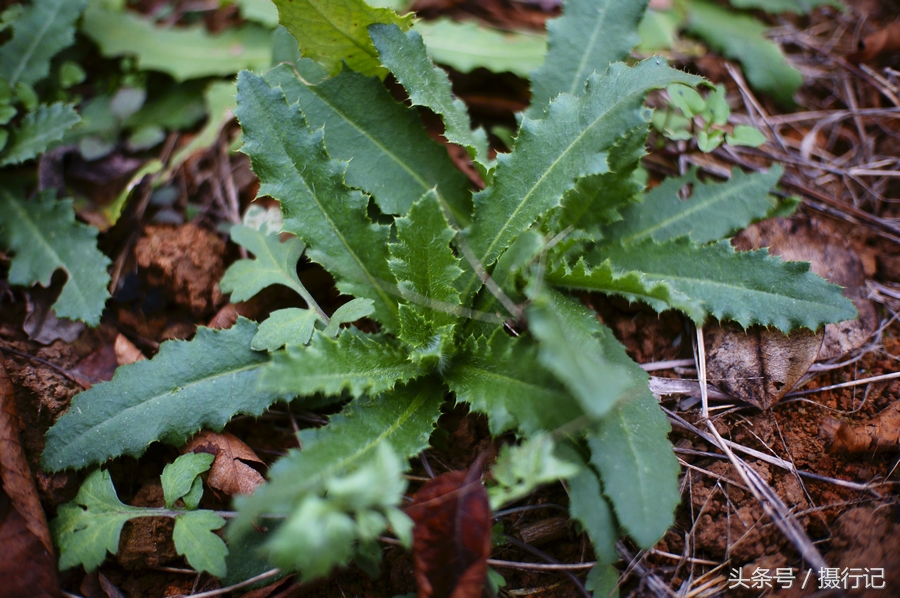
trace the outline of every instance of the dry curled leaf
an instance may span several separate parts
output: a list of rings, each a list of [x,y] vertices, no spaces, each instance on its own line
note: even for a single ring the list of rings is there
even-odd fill
[[[820,429],[821,434],[827,439],[829,453],[843,452],[855,453],[864,452],[873,452],[881,450],[897,450],[900,446],[900,400],[892,404],[878,414],[869,421],[855,426],[847,422],[828,417],[823,420]]]
[[[140,361],[146,360],[144,354],[126,337],[120,333],[116,338],[114,344],[114,350],[118,366],[126,365]]]
[[[867,36],[863,39],[859,41],[859,46],[857,51],[847,56],[848,61],[855,63],[870,61],[876,58],[887,55],[896,53],[900,48],[900,20],[889,24],[881,29]]]
[[[250,494],[264,481],[263,477],[249,462],[261,468],[264,464],[249,446],[232,434],[201,431],[181,449],[183,453],[192,452],[203,452],[216,455],[208,475],[207,482],[209,486],[231,496],[242,494]]]
[[[415,573],[418,589],[417,598],[477,598],[481,596],[487,573],[487,561],[491,546],[491,513],[487,494],[481,482],[480,468],[478,463],[467,472],[460,471],[447,473],[430,480],[418,491],[406,512],[415,523],[413,538]]]
[[[0,478],[2,485],[0,492],[0,577],[2,588],[0,592],[4,598],[39,598],[59,595],[56,566],[52,542],[44,513],[19,438],[20,425],[12,383],[0,361]]]

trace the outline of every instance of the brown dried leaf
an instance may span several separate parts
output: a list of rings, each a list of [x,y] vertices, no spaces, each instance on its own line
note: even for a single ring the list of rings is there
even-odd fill
[[[114,350],[118,366],[126,365],[140,361],[146,360],[144,354],[126,337],[120,333],[116,338],[114,344]]]
[[[29,597],[59,596],[59,590],[52,542],[44,513],[19,438],[20,425],[12,383],[2,363],[0,363],[0,479],[2,486],[0,493],[0,578],[4,587],[1,594],[5,597]]]
[[[820,427],[820,432],[827,440],[829,453],[843,452],[855,453],[862,452],[874,452],[882,450],[897,450],[900,446],[900,401],[896,401],[867,422],[854,426],[848,423],[831,418],[825,418]]]
[[[725,323],[720,325],[710,325],[703,331],[707,354],[707,369],[709,381],[728,394],[765,410],[775,403],[795,385],[814,362],[824,335],[804,329],[795,330],[788,337],[779,331],[755,326],[745,331],[735,323]]]
[[[229,329],[237,322],[238,316],[241,315],[234,303],[228,303],[220,309],[217,312],[208,324],[208,328],[219,329]]]
[[[92,384],[111,380],[115,371],[119,364],[114,345],[105,345],[90,354],[79,362],[74,369],[73,372],[85,378]]]
[[[265,465],[249,446],[232,434],[201,431],[180,450],[184,453],[191,452],[203,452],[216,455],[208,475],[207,482],[209,486],[231,496],[239,494],[251,494],[264,480],[263,476],[247,463],[254,463],[260,466]]]
[[[900,21],[889,24],[883,28],[867,36],[859,42],[859,47],[857,51],[847,56],[848,61],[856,63],[870,61],[875,58],[890,54],[896,53],[900,48]]]
[[[85,323],[70,320],[65,318],[57,318],[51,307],[56,298],[57,291],[53,289],[43,289],[35,288],[25,294],[26,304],[26,316],[22,326],[30,339],[44,345],[48,345],[58,340],[62,340],[67,343],[73,343],[85,329]]]
[[[477,598],[481,596],[487,573],[487,561],[491,547],[491,514],[487,494],[481,482],[480,468],[477,462],[468,472],[450,472],[430,480],[418,492],[406,512],[414,520],[413,542],[415,573],[418,589],[417,598]]]

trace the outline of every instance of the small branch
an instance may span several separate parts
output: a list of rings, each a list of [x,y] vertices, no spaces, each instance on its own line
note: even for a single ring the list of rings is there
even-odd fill
[[[275,577],[281,573],[281,570],[276,568],[268,571],[237,584],[223,588],[200,593],[187,595],[183,594],[176,595],[176,598],[210,598],[223,595],[235,590],[249,586],[261,581]]]

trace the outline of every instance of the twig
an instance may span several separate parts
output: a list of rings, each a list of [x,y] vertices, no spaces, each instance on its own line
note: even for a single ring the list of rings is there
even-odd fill
[[[249,586],[261,581],[274,577],[280,574],[281,570],[276,568],[263,573],[237,584],[215,590],[193,594],[182,594],[174,595],[178,598],[211,598],[216,596],[220,596],[229,592]]]
[[[559,564],[555,563],[547,564],[500,560],[496,559],[488,559],[487,564],[494,567],[511,568],[538,571],[573,571],[593,568],[596,564],[596,562],[569,564]]]
[[[819,392],[862,385],[890,379],[900,378],[900,372],[895,372],[867,378],[865,378],[851,381],[813,389],[793,392],[784,395],[784,398],[788,398],[807,395]]]
[[[90,388],[91,384],[71,373],[67,370],[42,358],[19,351],[10,347],[4,343],[0,343],[0,351],[6,352],[44,365],[53,369],[68,379],[85,389]]]

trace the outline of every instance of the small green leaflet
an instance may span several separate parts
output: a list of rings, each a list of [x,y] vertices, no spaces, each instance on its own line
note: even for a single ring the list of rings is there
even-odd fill
[[[499,155],[493,185],[475,195],[475,219],[466,236],[477,258],[485,267],[489,267],[522,230],[526,229],[542,214],[558,205],[564,193],[573,187],[577,178],[609,171],[606,153],[614,147],[623,134],[647,122],[648,115],[642,104],[647,91],[674,83],[698,84],[702,79],[670,68],[660,59],[654,57],[630,68],[620,63],[612,65],[607,76],[592,75],[583,94],[576,97],[563,93],[551,103],[545,117],[540,120],[523,119],[514,153]],[[463,298],[475,290],[478,279],[472,274],[464,287]]]
[[[323,335],[333,338],[339,334],[341,325],[351,323],[368,316],[374,313],[374,303],[372,300],[363,298],[356,298],[342,305],[333,313],[327,326],[323,331]]]
[[[338,288],[346,294],[374,299],[376,318],[389,329],[394,329],[396,324],[397,302],[388,292],[396,282],[387,264],[389,227],[372,223],[366,213],[368,197],[344,185],[345,164],[331,159],[325,150],[322,131],[310,132],[301,113],[288,105],[280,89],[272,89],[263,78],[244,71],[238,77],[238,106],[236,113],[244,132],[244,152],[250,156],[254,170],[261,180],[260,195],[267,195],[280,201],[284,215],[284,230],[295,234],[307,244],[307,256],[325,267],[336,279]]]
[[[453,254],[450,243],[457,233],[449,225],[442,211],[436,193],[429,192],[413,205],[407,217],[395,219],[397,242],[390,245],[391,254],[390,267],[399,282],[398,287],[405,298],[412,300],[411,304],[401,307],[401,324],[400,339],[419,351],[431,344],[439,347],[445,342],[452,343],[451,331],[458,317],[440,307],[457,307],[460,303],[459,294],[453,284],[463,271],[460,267],[460,259]],[[419,304],[418,297],[435,302],[432,306]],[[410,321],[420,323],[413,332],[409,327]]]
[[[59,506],[58,515],[50,524],[51,532],[60,551],[59,569],[64,570],[82,563],[87,571],[93,571],[102,563],[106,556],[107,551],[114,554],[118,551],[120,533],[125,522],[132,518],[146,516],[149,509],[128,506],[120,502],[108,471],[97,469],[86,478],[74,500]]]
[[[647,0],[568,0],[563,16],[547,23],[549,49],[544,63],[532,76],[532,102],[526,114],[530,119],[540,118],[550,101],[559,94],[580,95],[589,76],[595,72],[603,74],[611,63],[625,60],[632,48],[641,40],[636,31],[647,5]]]
[[[259,325],[259,330],[252,340],[251,348],[258,351],[275,351],[288,344],[299,344],[304,345],[308,343],[315,329],[315,322],[319,319],[316,313],[310,309],[286,308],[272,312],[268,318]]]
[[[298,41],[302,54],[318,62],[333,76],[341,70],[341,63],[345,62],[353,70],[368,76],[377,75],[383,78],[387,73],[378,60],[376,51],[366,29],[374,23],[384,23],[395,24],[405,31],[413,24],[413,14],[401,17],[389,9],[371,7],[363,0],[274,0],[279,12],[280,23],[290,31]]]
[[[24,117],[19,125],[12,129],[10,139],[0,153],[0,167],[12,164],[18,164],[36,157],[43,152],[53,143],[60,140],[68,130],[81,121],[81,117],[77,114],[72,105],[60,103],[55,103],[51,105],[41,105]]]
[[[252,24],[230,29],[220,34],[209,34],[203,26],[176,28],[162,28],[130,11],[116,12],[92,4],[85,12],[82,27],[83,32],[96,42],[106,58],[134,54],[140,69],[161,71],[171,76],[177,81],[210,76],[232,75],[244,69],[263,70],[271,65],[271,30]]]
[[[328,480],[373,458],[380,445],[387,442],[400,457],[407,458],[415,455],[428,446],[428,440],[440,415],[445,390],[428,379],[396,389],[388,396],[353,400],[341,413],[331,417],[330,423],[322,428],[305,430],[299,433],[303,451],[292,451],[269,470],[269,483],[258,488],[253,495],[235,498],[240,514],[228,528],[227,535],[231,540],[250,533],[257,518],[264,514],[287,514],[293,511],[304,496],[322,491]]]
[[[172,463],[165,466],[161,478],[166,508],[175,509],[175,504],[178,499],[183,499],[187,508],[196,509],[202,494],[202,481],[198,476],[209,469],[216,456],[208,453],[188,453],[181,456]]]
[[[725,57],[740,60],[749,83],[756,89],[770,94],[781,104],[788,106],[793,105],[793,95],[804,81],[802,75],[788,63],[777,46],[765,37],[768,26],[747,14],[738,14],[704,0],[692,0],[688,5],[687,30],[704,39],[714,49],[721,52]]]
[[[98,326],[105,302],[109,296],[107,288],[110,279],[105,269],[110,262],[96,247],[97,229],[75,221],[71,200],[55,200],[53,191],[45,191],[30,201],[15,195],[10,188],[0,186],[0,244],[14,253],[8,279],[11,284],[49,286],[52,275],[60,267],[68,274],[68,279],[53,308],[57,316],[83,321],[92,326]]]
[[[336,76],[311,86],[299,79],[291,65],[280,65],[265,75],[270,85],[281,87],[289,104],[298,103],[310,129],[325,128],[325,143],[331,158],[349,162],[346,173],[346,184],[371,194],[383,213],[405,215],[413,202],[435,186],[444,200],[458,211],[464,212],[472,206],[468,178],[454,166],[445,149],[428,136],[416,111],[395,101],[380,80],[346,69]]]
[[[175,519],[173,534],[173,539],[177,553],[185,556],[189,564],[197,571],[205,571],[216,577],[223,577],[227,572],[225,561],[228,551],[224,541],[212,531],[224,527],[226,520],[213,512],[208,510],[196,510],[179,514]]]
[[[539,361],[561,381],[578,400],[584,412],[594,419],[603,419],[619,402],[629,400],[640,390],[646,391],[647,376],[633,376],[631,370],[614,362],[608,355],[611,351],[624,351],[613,338],[611,332],[599,322],[596,315],[581,305],[555,292],[547,292],[541,296],[533,298],[527,312],[530,330],[539,342]]]
[[[515,501],[528,495],[537,487],[542,484],[569,478],[579,473],[579,466],[559,458],[554,454],[555,444],[550,433],[541,433],[524,441],[521,445],[512,447],[504,445],[491,471],[493,478],[498,484],[488,489],[491,509],[495,511],[504,505]]]
[[[443,18],[435,20],[419,20],[413,28],[422,36],[429,56],[437,63],[448,65],[460,72],[467,73],[479,67],[486,68],[494,72],[510,72],[522,77],[528,77],[529,73],[538,67],[543,63],[547,45],[545,36],[527,31],[504,31],[483,26],[470,21],[462,22]]]
[[[263,388],[283,394],[307,396],[320,392],[327,394],[337,394],[346,389],[354,396],[380,393],[393,388],[396,384],[415,378],[423,373],[419,366],[409,361],[405,351],[389,338],[381,334],[369,335],[354,329],[347,329],[335,341],[322,334],[315,334],[309,345],[290,345],[283,351],[273,354],[273,363],[266,370],[262,379]]]
[[[472,131],[467,108],[461,99],[454,98],[447,73],[432,63],[427,54],[425,45],[420,34],[413,30],[405,33],[398,27],[391,25],[372,25],[368,31],[378,51],[382,64],[389,69],[406,90],[413,105],[426,107],[442,117],[445,127],[444,135],[448,141],[466,147],[470,157],[480,166],[481,175],[486,177],[490,165],[487,157],[488,143],[485,131],[481,128]],[[470,214],[455,214],[461,226],[470,223]]]
[[[33,84],[48,76],[51,59],[60,51],[74,43],[75,23],[87,4],[87,0],[34,0],[23,9],[21,17],[13,24],[14,34],[12,40],[0,47],[0,79],[5,79],[10,87],[15,87],[18,82]]]
[[[161,345],[159,353],[151,360],[139,362],[119,368],[110,382],[100,383],[75,397],[70,408],[47,433],[43,464],[46,469],[56,471],[71,467],[79,468],[122,455],[140,456],[154,440],[179,446],[202,427],[220,431],[232,417],[240,413],[258,415],[284,395],[270,390],[261,390],[258,384],[260,373],[269,360],[267,355],[250,350],[250,343],[257,330],[256,323],[241,317],[231,329],[215,330],[201,327],[192,341],[169,341]]]
[[[622,211],[622,220],[602,229],[602,245],[616,244],[627,245],[649,238],[661,243],[679,236],[689,236],[694,243],[702,244],[721,239],[767,216],[778,205],[768,194],[781,177],[782,168],[775,164],[768,172],[745,174],[735,167],[729,181],[719,183],[699,181],[695,168],[683,177],[670,177],[646,194],[643,203],[629,206]],[[689,199],[682,200],[678,194],[688,184],[692,190]]]
[[[610,499],[620,524],[643,549],[653,546],[672,524],[674,508],[681,501],[677,482],[680,468],[667,437],[670,427],[652,394],[646,389],[639,397],[620,404],[612,414],[597,425],[596,430],[588,435],[588,443],[591,449],[591,462],[600,472],[606,496]]]

